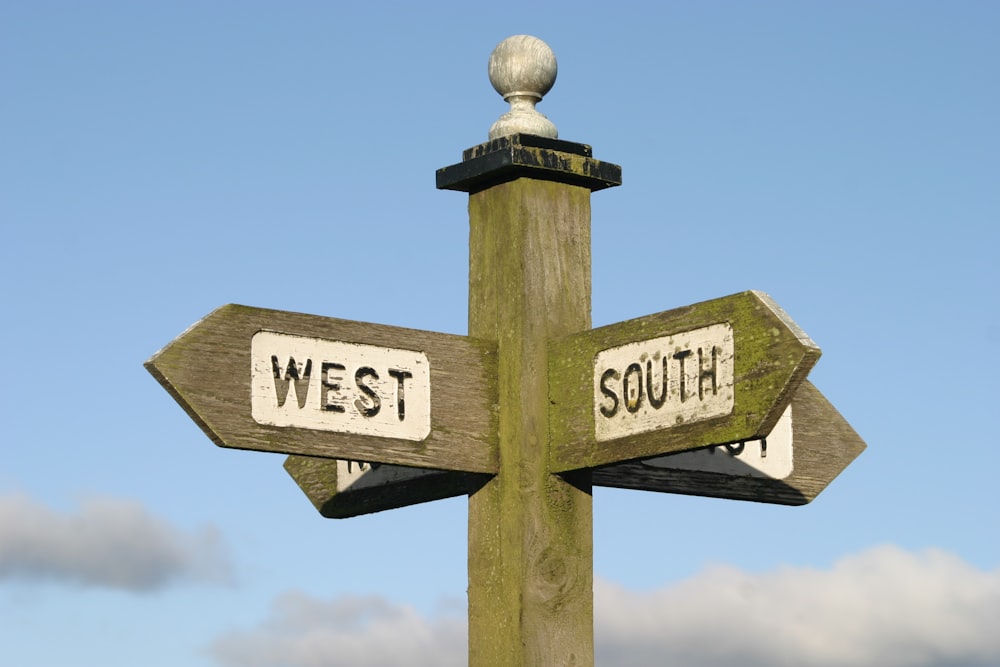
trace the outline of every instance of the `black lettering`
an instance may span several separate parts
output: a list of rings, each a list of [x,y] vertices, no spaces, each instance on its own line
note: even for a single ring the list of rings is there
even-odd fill
[[[347,467],[348,473],[353,473],[352,467],[356,465],[359,472],[375,471],[381,464],[364,461],[357,461],[347,460]]]
[[[343,380],[343,376],[337,375],[331,376],[330,371],[346,371],[345,366],[336,363],[323,361],[321,365],[321,409],[336,412],[345,412],[344,406],[330,402],[330,394],[340,391],[341,387],[339,382]]]
[[[308,393],[311,370],[311,359],[307,359],[304,369],[300,372],[299,366],[294,358],[290,357],[283,375],[277,356],[272,354],[271,359],[274,381],[274,386],[278,407],[282,407],[286,402],[290,386],[294,382],[298,405],[300,409],[305,406]]]
[[[389,369],[388,374],[397,380],[397,413],[399,421],[403,421],[405,417],[405,408],[404,381],[413,377],[411,372],[395,369]]]
[[[381,407],[381,400],[377,393],[370,385],[365,382],[365,378],[371,378],[376,381],[380,378],[377,373],[373,368],[367,367],[359,367],[355,374],[355,383],[359,390],[367,397],[369,402],[364,401],[360,398],[355,400],[354,404],[357,410],[364,416],[369,418],[377,415]]]
[[[680,362],[679,383],[679,398],[682,403],[687,400],[686,387],[685,359],[693,353],[689,350],[684,350],[674,354],[672,358],[676,359]]]
[[[612,388],[608,386],[609,379],[617,381],[620,377],[619,373],[615,369],[611,368],[605,371],[601,376],[600,387],[601,393],[612,400],[612,404],[610,408],[605,405],[600,405],[600,411],[603,416],[607,418],[612,418],[617,414],[619,407],[619,398]]]
[[[640,409],[643,395],[642,376],[642,367],[637,363],[632,363],[627,367],[622,379],[622,391],[625,402],[626,410],[631,413],[635,413]],[[629,379],[631,374],[637,375],[637,379],[634,400]]]
[[[667,399],[668,391],[668,360],[665,355],[662,359],[662,372],[661,391],[658,398],[654,392],[653,381],[653,364],[652,360],[647,360],[646,367],[646,392],[651,406],[655,409],[661,408]]]
[[[698,348],[699,364],[699,374],[698,378],[699,394],[699,399],[704,399],[705,393],[705,384],[708,379],[711,383],[711,391],[712,395],[717,395],[717,366],[718,348],[714,345],[711,349],[711,363],[708,369],[705,368],[703,349]]]

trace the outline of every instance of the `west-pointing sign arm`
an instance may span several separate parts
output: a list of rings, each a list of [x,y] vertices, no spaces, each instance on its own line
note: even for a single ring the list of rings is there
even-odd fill
[[[204,317],[151,358],[145,366],[217,445],[240,449],[361,460],[398,465],[487,473],[496,471],[494,374],[497,357],[493,346],[467,337],[229,304]]]

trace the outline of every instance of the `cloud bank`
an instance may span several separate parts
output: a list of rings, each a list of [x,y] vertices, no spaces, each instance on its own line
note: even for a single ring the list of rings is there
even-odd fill
[[[320,601],[298,592],[290,592],[278,598],[272,606],[270,617],[254,630],[229,633],[219,638],[210,649],[220,664],[230,667],[382,667],[462,667],[467,664],[467,628],[465,615],[443,615],[427,619],[409,607],[392,603],[380,597],[346,597],[328,602]]]
[[[757,575],[722,566],[711,567],[681,584],[650,593],[635,593],[601,581],[596,592],[596,639],[601,663],[621,667],[670,663],[695,667],[783,667],[976,667],[1000,664],[1000,568],[986,573],[943,551],[931,550],[916,554],[887,545],[841,559],[829,570],[785,568]]]
[[[843,558],[828,570],[786,567],[763,573],[750,573],[715,565],[680,583],[652,592],[634,592],[598,579],[595,588],[596,664],[611,667],[645,667],[662,664],[689,667],[843,667],[983,667],[1000,665],[1000,569],[984,572],[945,552],[930,550],[915,554],[889,545]],[[221,636],[210,649],[223,667],[447,667],[466,664],[465,618],[453,616],[423,617],[408,607],[375,597],[320,601],[301,593],[289,593],[276,601],[268,618],[255,628]]]
[[[177,580],[187,579],[227,581],[232,573],[218,534],[211,528],[189,535],[164,520],[151,515],[139,503],[113,499],[90,499],[83,502],[76,514],[61,514],[23,495],[0,495],[0,578],[33,581],[51,580],[141,592],[159,589]]]

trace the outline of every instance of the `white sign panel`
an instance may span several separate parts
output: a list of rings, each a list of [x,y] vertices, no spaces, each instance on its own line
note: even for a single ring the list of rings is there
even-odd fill
[[[305,337],[261,330],[251,338],[251,398],[253,419],[260,424],[379,436],[417,441],[425,439],[430,434],[430,371],[427,356],[421,352]]]
[[[594,411],[596,440],[603,441],[731,414],[734,404],[734,344],[732,327],[726,322],[681,333],[628,344],[600,351],[594,359]]]
[[[734,476],[744,476],[775,479],[784,479],[791,475],[793,468],[793,447],[792,406],[789,405],[767,438],[728,445],[722,445],[643,460],[643,464],[651,467],[719,473]]]
[[[337,493],[366,489],[383,488],[389,485],[429,476],[447,474],[437,470],[431,470],[348,460],[337,460],[336,487]]]

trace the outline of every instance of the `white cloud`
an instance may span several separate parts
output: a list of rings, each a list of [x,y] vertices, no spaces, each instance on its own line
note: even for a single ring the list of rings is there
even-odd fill
[[[196,534],[185,533],[164,520],[151,515],[138,503],[124,500],[92,499],[84,501],[77,514],[61,514],[23,495],[0,495],[0,579],[67,581],[78,584],[141,591],[158,589],[177,579],[228,580],[230,572],[217,531],[207,528]]]
[[[888,545],[841,559],[829,570],[785,568],[757,575],[722,566],[712,567],[675,586],[650,593],[635,593],[601,581],[597,589],[595,622],[600,663],[623,667],[656,664],[682,664],[692,667],[755,666],[836,667],[968,667],[1000,664],[1000,569],[983,573],[951,554],[932,549],[916,555]]]
[[[442,615],[427,620],[411,608],[393,603],[379,597],[344,597],[327,603],[297,592],[291,592],[279,597],[273,605],[270,618],[252,631],[228,633],[217,640],[210,650],[220,663],[229,667],[400,667],[460,667],[467,663],[466,619],[462,616]]]
[[[828,570],[787,567],[764,573],[749,573],[725,566],[712,566],[686,581],[652,592],[634,592],[598,579],[595,592],[596,664],[611,667],[633,667],[666,664],[688,667],[834,667],[984,667],[1000,664],[1000,570],[982,571],[949,554],[935,549],[916,554],[886,545],[844,558]],[[414,667],[466,665],[465,618],[445,615],[426,619],[412,609],[377,597],[320,601],[301,593],[290,593],[277,600],[268,619],[252,630],[226,634],[212,646],[213,655],[225,667]]]

